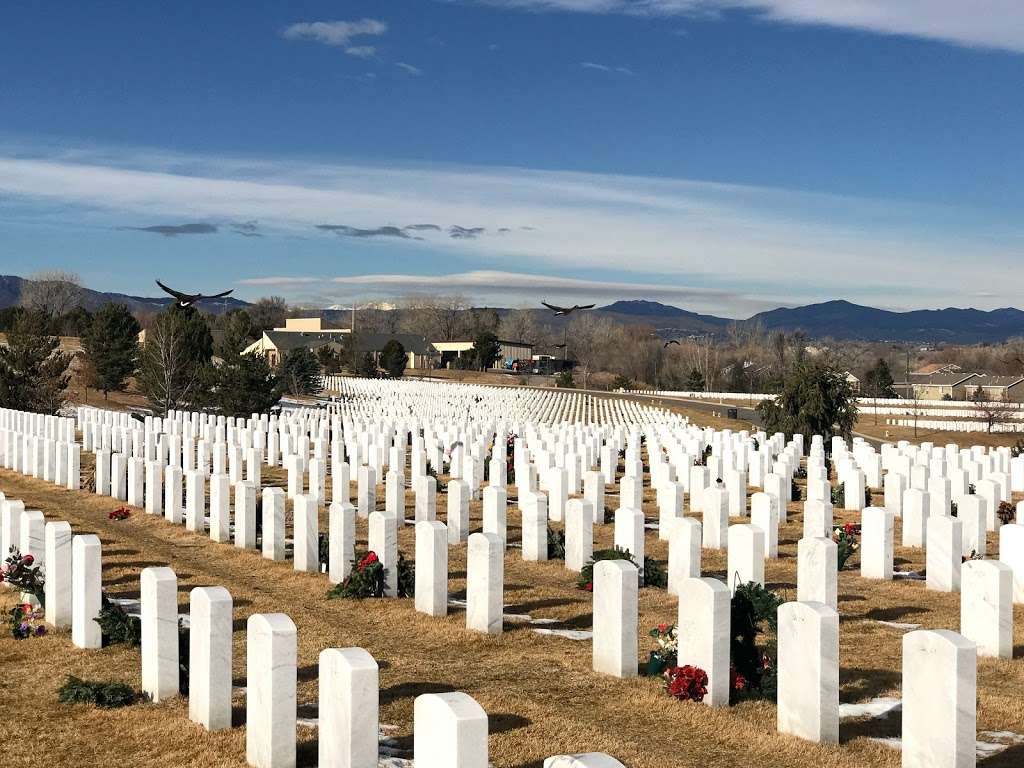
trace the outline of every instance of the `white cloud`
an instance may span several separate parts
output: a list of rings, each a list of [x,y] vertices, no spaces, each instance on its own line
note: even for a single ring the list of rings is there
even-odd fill
[[[396,62],[395,66],[401,69],[412,76],[421,76],[424,74],[422,69],[405,62]]]
[[[377,50],[375,46],[364,45],[362,46],[351,46],[345,49],[346,54],[360,58],[373,58],[376,54]]]
[[[988,269],[999,275],[1004,292],[1024,291],[1024,273],[1013,268],[1024,251],[1024,237],[1013,219],[957,209],[675,179],[484,167],[339,165],[148,153],[0,148],[0,197],[17,204],[22,219],[34,215],[47,226],[58,213],[61,221],[105,229],[196,222],[260,221],[263,247],[272,247],[275,235],[297,235],[338,243],[338,235],[317,225],[364,230],[411,227],[409,237],[345,239],[343,247],[406,255],[412,249],[426,272],[439,272],[452,263],[480,265],[514,264],[519,272],[554,272],[580,280],[596,280],[595,275],[624,275],[648,285],[721,287],[740,295],[763,290],[779,301],[842,296],[870,301],[886,293],[922,305],[963,303],[964,289]],[[456,228],[479,228],[479,236],[452,238],[449,233]]]
[[[310,40],[331,46],[348,47],[347,52],[357,56],[362,54],[351,52],[364,50],[370,46],[361,46],[349,47],[349,43],[355,38],[369,36],[380,36],[388,32],[388,26],[385,22],[375,19],[366,18],[353,21],[320,21],[295,23],[282,30],[282,36],[290,40]]]
[[[664,17],[692,15],[715,15],[727,11],[747,11],[766,21],[805,25],[821,25],[861,30],[880,34],[909,36],[942,41],[963,46],[999,49],[1019,53],[1024,52],[1024,9],[1020,0],[476,0],[483,4],[533,11],[553,11]]]
[[[635,73],[627,67],[617,66],[610,66],[589,61],[585,61],[580,64],[581,67],[609,73],[618,73],[632,76]]]

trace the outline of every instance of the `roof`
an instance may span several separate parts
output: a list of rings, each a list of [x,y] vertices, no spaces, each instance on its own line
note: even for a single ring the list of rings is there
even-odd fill
[[[391,340],[395,340],[399,342],[407,353],[419,355],[437,356],[438,352],[423,336],[407,333],[389,334],[383,333],[361,334],[357,333],[355,343],[361,351],[378,352]]]
[[[278,351],[284,352],[303,347],[314,349],[333,341],[341,342],[348,336],[348,332],[336,331],[300,332],[271,330],[263,333]]]
[[[949,387],[956,386],[979,376],[979,374],[975,373],[960,372],[958,373],[910,374],[909,383],[913,385],[926,386],[944,386]],[[907,382],[903,381],[895,384],[906,386]]]
[[[929,375],[939,373],[955,373],[962,370],[961,366],[954,363],[929,363],[912,372],[915,375]]]
[[[1014,375],[982,375],[975,381],[971,381],[971,386],[979,386],[985,388],[995,387],[1000,388],[1009,388],[1018,384],[1024,381],[1024,376]]]

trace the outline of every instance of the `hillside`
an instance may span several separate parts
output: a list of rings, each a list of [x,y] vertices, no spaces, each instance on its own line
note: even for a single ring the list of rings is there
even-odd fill
[[[127,305],[133,312],[158,312],[174,300],[169,296],[163,295],[151,297],[141,297],[112,292],[104,292],[82,287],[82,303],[85,308],[92,311],[98,308],[108,301]],[[18,305],[23,286],[30,281],[17,276],[0,275],[0,309]],[[231,297],[211,302],[203,302],[202,309],[213,314],[219,314],[235,309],[247,307],[250,303]],[[172,283],[171,287],[178,287]],[[154,286],[155,290],[160,290]]]

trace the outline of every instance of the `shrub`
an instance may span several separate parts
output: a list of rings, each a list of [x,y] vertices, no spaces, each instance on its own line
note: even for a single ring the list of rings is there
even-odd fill
[[[555,384],[557,388],[575,388],[576,385],[571,371],[566,370],[557,374],[555,378]]]
[[[61,703],[69,704],[76,703],[90,703],[102,708],[116,708],[131,705],[138,699],[138,694],[130,687],[122,683],[93,681],[87,681],[74,676],[68,675],[58,692],[58,698]]]

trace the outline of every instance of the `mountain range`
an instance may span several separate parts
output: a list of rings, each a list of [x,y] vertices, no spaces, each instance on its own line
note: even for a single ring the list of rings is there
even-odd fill
[[[909,342],[927,344],[960,344],[997,343],[1016,336],[1024,336],[1024,311],[1009,307],[987,311],[969,308],[953,308],[899,312],[879,309],[839,300],[760,312],[745,321],[697,313],[659,302],[640,300],[622,300],[597,308],[594,312],[620,322],[650,326],[664,339],[703,335],[725,335],[732,325],[755,325],[767,331],[803,331],[809,338],[882,342]],[[167,296],[143,297],[82,288],[82,304],[93,311],[107,301],[126,304],[133,312],[158,312],[174,300]],[[0,276],[0,309],[16,305],[26,280],[16,276]],[[216,314],[249,306],[248,302],[230,297],[214,302],[204,302],[203,309]],[[538,320],[560,328],[564,318],[553,318],[548,310],[536,309]],[[348,312],[326,310],[322,313],[340,322],[347,320]],[[499,314],[510,310],[498,309]]]
[[[951,343],[960,344],[997,343],[1016,336],[1024,336],[1024,312],[1013,307],[986,311],[970,308],[954,308],[897,312],[860,305],[843,300],[825,302],[790,308],[780,308],[759,313],[743,321],[694,313],[669,305],[647,301],[618,301],[597,310],[616,319],[652,325],[663,338],[709,333],[718,334],[726,332],[731,325],[756,325],[768,331],[801,331],[814,339],[829,338],[840,340],[906,342],[936,344]]]
[[[111,292],[103,292],[81,287],[81,304],[86,310],[94,311],[108,301],[126,305],[134,313],[159,312],[175,300],[166,294],[154,297],[143,297]],[[23,287],[31,281],[17,276],[0,275],[0,309],[18,305]],[[204,302],[201,307],[208,312],[219,314],[235,309],[248,307],[250,303],[231,297],[210,302]]]

